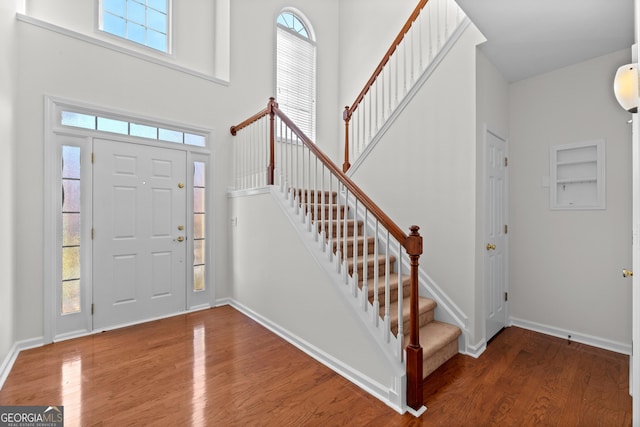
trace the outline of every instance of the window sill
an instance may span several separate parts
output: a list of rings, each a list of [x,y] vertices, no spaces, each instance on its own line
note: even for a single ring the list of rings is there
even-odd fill
[[[230,82],[180,65],[133,50],[110,43],[107,41],[76,32],[24,14],[17,13],[15,18],[19,21],[69,37],[139,59],[208,81],[225,86],[229,86]]]

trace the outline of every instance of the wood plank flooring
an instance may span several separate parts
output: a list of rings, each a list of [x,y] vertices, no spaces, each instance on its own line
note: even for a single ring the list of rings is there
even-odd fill
[[[221,307],[50,345],[22,352],[0,393],[0,405],[65,405],[65,426],[187,425],[246,426],[414,426],[423,425],[470,426],[624,426],[631,425],[631,399],[628,394],[628,357],[516,328],[508,328],[494,339],[479,359],[457,355],[428,378],[425,384],[425,400],[429,408],[418,420],[408,414],[400,415],[231,307]]]

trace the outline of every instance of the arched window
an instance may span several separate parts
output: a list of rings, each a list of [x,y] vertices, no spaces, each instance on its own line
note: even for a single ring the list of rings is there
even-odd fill
[[[316,47],[312,29],[297,11],[285,10],[278,15],[277,22],[276,77],[276,99],[280,108],[306,135],[315,141],[316,57]]]

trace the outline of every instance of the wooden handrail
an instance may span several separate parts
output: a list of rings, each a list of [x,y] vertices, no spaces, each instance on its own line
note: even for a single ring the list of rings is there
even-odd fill
[[[422,237],[419,233],[419,228],[416,224],[410,227],[409,236],[376,204],[325,154],[299,128],[295,123],[280,110],[273,96],[269,101],[266,108],[253,116],[237,125],[230,128],[231,134],[235,136],[239,130],[268,115],[270,116],[270,148],[267,183],[273,186],[275,128],[274,119],[276,115],[297,137],[348,190],[378,221],[399,243],[406,251],[410,259],[410,321],[409,342],[406,348],[407,403],[411,407],[417,410],[423,406],[423,382],[422,375],[423,369],[422,348],[419,342],[418,300],[419,296],[418,283],[418,260],[423,251]]]
[[[345,172],[350,168],[349,157],[349,149],[348,130],[349,122],[354,111],[362,101],[371,88],[397,48],[429,0],[420,0],[418,4],[396,37],[369,79],[366,83],[363,88],[354,101],[350,106],[346,106],[342,116],[345,123],[345,160],[343,166]]]
[[[394,52],[402,41],[421,11],[428,2],[428,0],[420,0],[418,4],[396,37],[369,79],[350,107],[346,107],[347,112],[346,115],[345,120],[349,120],[353,112],[362,101],[366,94],[373,85]]]

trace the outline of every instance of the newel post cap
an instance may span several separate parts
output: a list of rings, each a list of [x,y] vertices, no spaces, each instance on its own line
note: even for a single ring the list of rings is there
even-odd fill
[[[405,242],[405,246],[407,253],[411,256],[417,256],[421,255],[423,251],[422,242],[422,237],[419,233],[420,227],[416,225],[412,225],[410,228],[411,233],[407,238]]]

